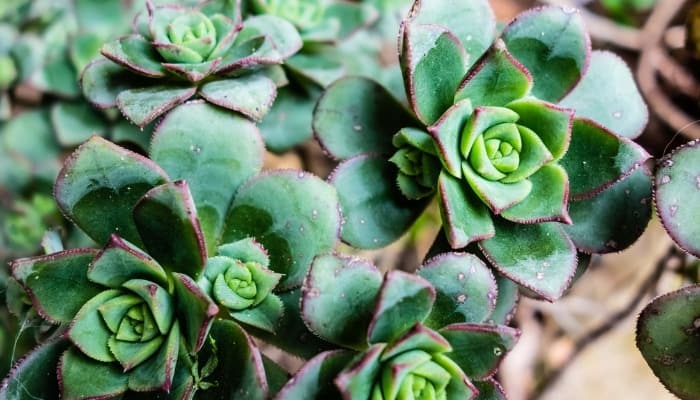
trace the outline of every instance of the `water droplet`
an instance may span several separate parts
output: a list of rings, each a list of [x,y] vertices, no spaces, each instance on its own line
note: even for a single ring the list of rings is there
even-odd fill
[[[536,275],[536,279],[540,280],[544,279],[544,273],[542,272],[537,272]]]
[[[464,303],[466,301],[467,297],[465,294],[460,294],[457,298],[457,302],[460,304]]]
[[[465,274],[463,273],[458,273],[457,278],[459,280],[464,280],[465,276]]]
[[[660,182],[662,184],[666,184],[670,182],[671,181],[671,177],[668,175],[663,175]]]
[[[499,356],[500,356],[503,354],[503,350],[500,347],[496,346],[498,347],[494,347],[493,351],[494,355]]]
[[[645,205],[647,204],[647,198],[643,198],[640,200],[640,204]]]
[[[125,161],[125,157],[123,156],[121,156],[120,159],[120,161]]]
[[[700,176],[697,176],[696,179],[696,186],[699,190],[700,188]]]
[[[617,111],[612,114],[613,116],[613,117],[618,119],[622,117],[622,113],[619,111]]]
[[[312,218],[315,219],[318,217],[318,211],[314,209],[311,214]]]
[[[491,324],[491,325],[495,324],[495,321],[492,319],[490,319],[486,321],[487,324]]]
[[[300,226],[299,229],[300,232],[303,232],[304,230],[304,226]]]
[[[299,171],[297,175],[299,179],[300,178],[304,178],[305,176],[305,172],[301,171]]]
[[[663,161],[662,164],[664,167],[672,167],[674,165],[674,161],[670,159],[667,159]]]
[[[360,219],[359,222],[361,224],[365,224],[365,220],[364,219]]]
[[[669,207],[669,210],[670,214],[672,217],[675,216],[678,210],[678,206],[674,205],[673,205]]]
[[[550,263],[546,261],[544,261],[542,266],[543,268],[547,268],[550,267]]]
[[[568,6],[570,7],[564,7],[562,8],[565,13],[570,14],[577,13],[578,11],[579,10],[575,7],[574,7]]]
[[[632,192],[628,189],[626,189],[625,192],[626,195],[628,195]]]
[[[543,30],[541,33],[541,36],[545,36],[545,32]]]
[[[362,131],[363,127],[361,126],[363,125],[357,124],[353,126],[353,130],[357,132],[358,132]]]
[[[374,243],[378,243],[379,241],[379,239],[377,238],[373,238],[372,241]]]
[[[465,41],[471,41],[472,39],[472,35],[468,35],[465,39],[467,40]]]

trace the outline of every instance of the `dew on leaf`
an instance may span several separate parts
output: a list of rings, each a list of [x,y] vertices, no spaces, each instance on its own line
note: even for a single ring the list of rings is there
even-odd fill
[[[465,276],[465,274],[463,273],[458,273],[457,277],[459,281],[460,280],[464,280]]]
[[[537,272],[536,275],[536,279],[540,280],[544,279],[544,273],[542,272]]]
[[[457,302],[460,304],[464,303],[466,300],[467,296],[464,294],[459,294],[461,295],[457,296]]]
[[[668,175],[663,175],[660,181],[661,184],[666,184],[670,182],[671,181],[671,177]]]

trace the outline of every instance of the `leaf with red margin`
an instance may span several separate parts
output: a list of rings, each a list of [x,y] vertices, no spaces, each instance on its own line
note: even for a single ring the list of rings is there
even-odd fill
[[[218,80],[203,84],[199,89],[199,94],[209,102],[218,106],[241,113],[243,115],[256,121],[260,121],[269,110],[272,105],[277,94],[277,88],[275,82],[263,74],[259,73],[254,73],[235,78]]]
[[[139,35],[134,34],[120,38],[120,39],[104,44],[100,51],[101,54],[112,61],[136,73],[153,78],[163,78],[166,74],[165,70],[162,65],[160,56],[154,49],[151,43]]]
[[[466,183],[442,171],[438,180],[438,189],[443,229],[451,247],[457,249],[465,247],[470,243],[489,238],[495,234],[495,230],[489,210]]]
[[[305,363],[303,367],[284,386],[275,397],[276,400],[322,399],[340,398],[340,394],[337,387],[333,383],[334,378],[348,365],[355,354],[351,352],[343,350],[335,350],[321,353]]]
[[[52,377],[56,377],[56,367],[62,354],[69,345],[69,341],[61,337],[53,339],[38,346],[28,353],[21,359],[15,363],[0,385],[0,398],[7,399],[21,399],[25,398],[44,399],[51,399],[56,397],[59,392],[59,382]]]
[[[97,243],[106,243],[114,232],[139,247],[142,243],[131,217],[132,210],[137,201],[150,189],[167,181],[168,177],[164,171],[149,159],[114,144],[94,135],[90,140],[79,147],[66,161],[55,183],[54,194],[59,207],[65,216],[76,224]]]
[[[569,285],[577,267],[576,250],[570,239],[564,232],[559,223],[542,223],[529,225],[512,223],[499,218],[495,219],[496,235],[492,238],[479,242],[479,246],[492,265],[501,273],[517,283],[531,290],[550,302],[561,296]]]
[[[101,251],[92,260],[87,271],[87,276],[90,281],[112,288],[117,288],[130,279],[145,279],[157,283],[163,287],[168,287],[168,278],[165,272],[159,264],[147,254],[140,249],[116,235],[112,235],[109,241]]]
[[[195,95],[197,88],[187,86],[155,85],[154,86],[129,89],[120,92],[117,97],[117,106],[125,117],[130,121],[141,128],[153,121],[160,116]]]
[[[479,394],[476,400],[507,400],[505,392],[499,382],[492,378],[482,381],[475,381],[473,382],[475,386],[478,390]]]
[[[541,167],[537,172],[528,178],[532,184],[532,189],[527,197],[520,202],[506,209],[500,214],[503,218],[515,222],[528,224],[546,222],[559,222],[571,225],[571,219],[567,211],[568,204],[569,188],[568,175],[562,167],[554,163],[550,163]]]
[[[58,364],[57,374],[59,381],[61,399],[71,400],[94,399],[105,399],[120,395],[127,391],[129,375],[124,373],[117,363],[105,363],[88,358],[75,348],[70,348],[63,353]]]
[[[361,399],[369,399],[372,391],[372,385],[380,371],[381,366],[379,358],[386,344],[374,344],[369,349],[355,357],[347,367],[335,378],[334,383],[338,388],[342,395],[344,400]]]
[[[452,106],[442,115],[438,121],[427,129],[435,141],[437,150],[444,167],[451,175],[457,178],[461,178],[462,174],[461,164],[462,158],[460,152],[460,148],[462,141],[462,135],[466,125],[473,113],[473,108],[469,98],[458,102]]]
[[[203,269],[206,262],[207,252],[196,211],[195,205],[185,181],[177,181],[158,186],[146,193],[133,209],[133,218],[148,253],[168,271],[184,273],[196,279]]]
[[[194,354],[201,349],[205,342],[214,318],[217,314],[219,310],[210,297],[205,294],[189,276],[182,274],[174,273],[173,278],[177,318],[179,322],[183,327],[183,336],[185,337],[187,347],[191,354]]]
[[[447,326],[438,331],[454,349],[445,355],[452,358],[471,379],[480,380],[489,378],[495,374],[501,361],[505,356],[516,344],[520,336],[520,331],[506,326],[462,323]]]

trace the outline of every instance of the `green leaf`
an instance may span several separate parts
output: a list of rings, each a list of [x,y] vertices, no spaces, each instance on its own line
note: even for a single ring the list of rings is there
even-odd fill
[[[474,107],[481,106],[504,106],[512,101],[522,98],[529,94],[532,87],[532,78],[530,74],[507,50],[504,43],[499,40],[492,48],[487,57],[483,58],[469,73],[460,85],[454,98],[455,102],[465,99],[469,99]]]
[[[165,341],[161,346],[159,351],[153,356],[133,369],[128,377],[128,385],[130,390],[139,392],[161,390],[169,392],[172,386],[177,363],[180,343],[180,331],[178,323],[174,323]]]
[[[327,88],[319,100],[313,115],[313,131],[324,149],[334,157],[340,159],[347,159],[362,153],[390,153],[395,150],[391,144],[392,136],[403,127],[416,125],[414,117],[385,89],[377,83],[366,78],[356,77],[348,77],[339,80]]]
[[[189,64],[179,63],[162,63],[163,67],[169,71],[184,78],[193,83],[197,83],[208,77],[217,68],[221,61],[219,58],[206,62]]]
[[[519,300],[519,288],[517,284],[503,275],[497,274],[496,277],[498,295],[496,301],[496,306],[493,312],[487,321],[490,324],[509,325],[515,314]],[[581,260],[581,256],[579,255],[579,263]]]
[[[379,375],[381,366],[379,359],[386,344],[375,344],[364,352],[356,356],[351,362],[334,380],[335,384],[345,399],[370,399],[375,380],[379,379]]]
[[[454,351],[445,354],[455,361],[470,379],[482,380],[491,377],[496,371],[501,361],[505,356],[515,345],[521,333],[516,329],[504,326],[497,326],[477,324],[452,324],[438,331],[449,343]]]
[[[491,378],[483,381],[475,381],[474,384],[478,390],[479,394],[476,400],[507,400],[506,394],[500,384],[495,380]]]
[[[360,155],[340,164],[329,179],[337,190],[345,222],[342,226],[342,240],[353,246],[366,249],[382,247],[398,239],[413,223],[426,206],[426,201],[409,201],[401,194],[396,186],[396,168],[383,157]]]
[[[436,24],[444,27],[460,40],[468,56],[467,63],[468,67],[476,63],[491,45],[496,33],[496,20],[488,0],[474,0],[466,2],[459,0],[421,0],[414,2],[411,16],[413,23],[428,24]]]
[[[454,102],[454,95],[467,69],[465,51],[457,38],[448,31],[436,25],[408,24],[404,23],[401,41],[401,64],[406,85],[407,95],[412,108],[419,119],[427,125],[435,123],[440,117]]]
[[[269,111],[258,125],[265,143],[266,148],[270,151],[277,153],[285,152],[293,147],[306,141],[312,136],[312,116],[316,103],[316,96],[310,96],[287,87],[278,88],[277,97]]]
[[[55,137],[48,114],[45,110],[40,109],[20,113],[0,127],[0,146],[11,155],[16,158],[24,158],[31,163],[32,175],[50,182],[55,180],[57,173],[60,168],[60,146]],[[11,172],[14,168],[3,169],[5,175]]]
[[[170,293],[164,288],[157,285],[152,282],[142,279],[133,279],[124,283],[122,286],[142,298],[144,302],[148,307],[154,318],[156,324],[161,334],[166,335],[171,328],[175,319],[174,312],[175,305]]]
[[[496,305],[497,288],[495,279],[489,268],[474,255],[461,253],[446,253],[432,258],[425,263],[416,273],[431,283],[436,290],[436,300],[431,312],[423,324],[434,329],[439,329],[449,324],[459,322],[482,323],[489,317]]]
[[[51,399],[56,397],[59,392],[58,380],[54,378],[56,374],[56,367],[62,354],[70,344],[65,338],[59,338],[44,343],[25,355],[9,372],[0,385],[0,398],[9,399]]]
[[[190,194],[186,181],[177,181],[161,185],[147,192],[135,206],[133,212],[133,217],[138,231],[149,254],[161,264],[166,270],[185,273],[196,279],[206,264],[207,250],[197,216],[194,202]]]
[[[656,172],[655,181],[656,187],[655,191],[656,209],[666,230],[672,238],[681,248],[697,257],[700,257],[700,224],[698,219],[700,192],[700,148],[697,141],[692,141],[674,150],[672,154],[662,160]]]
[[[335,350],[321,353],[305,363],[301,369],[285,385],[278,393],[275,398],[279,400],[318,399],[323,399],[340,398],[340,394],[333,382],[334,379],[351,360],[354,354],[348,351],[340,350]]]
[[[236,37],[236,42],[223,57],[221,62],[215,69],[214,73],[218,75],[225,75],[229,73],[239,73],[243,70],[252,70],[260,67],[280,64],[282,61],[282,57],[273,44],[271,38],[264,36],[254,36],[251,38],[247,38],[247,33],[239,33]]]
[[[250,180],[240,188],[232,204],[226,219],[222,242],[226,243],[245,238],[252,237],[267,250],[270,258],[270,267],[273,271],[286,275],[278,286],[278,290],[285,290],[300,284],[315,256],[332,251],[337,243],[340,229],[340,215],[337,195],[331,186],[315,176],[299,171],[288,170],[266,173]]]
[[[67,332],[67,336],[81,352],[93,359],[102,362],[111,362],[116,360],[108,345],[109,339],[113,334],[109,329],[100,313],[99,308],[102,304],[119,296],[123,293],[117,290],[107,290],[98,294],[85,303],[80,310],[74,317],[74,321]]]
[[[183,334],[187,348],[191,354],[195,354],[204,344],[214,317],[215,317],[219,310],[210,297],[205,294],[189,276],[183,274],[175,273],[173,276],[175,299],[175,305],[178,321],[182,326]]]
[[[216,344],[215,353],[218,360],[217,367],[206,380],[217,384],[201,393],[207,398],[232,400],[237,399],[265,400],[268,394],[268,385],[260,353],[252,340],[241,327],[232,321],[218,320],[212,325],[210,336]],[[200,359],[207,359],[212,353],[211,346],[205,346],[200,353]]]
[[[530,193],[532,189],[532,183],[528,180],[522,180],[518,182],[510,183],[505,183],[497,181],[492,181],[484,178],[472,168],[469,162],[462,162],[462,168],[465,179],[471,189],[489,208],[495,214],[500,214],[504,210],[524,200]]]
[[[117,106],[117,97],[121,92],[133,88],[143,80],[138,78],[127,70],[120,66],[106,59],[99,58],[89,64],[83,72],[81,76],[80,81],[83,93],[87,100],[97,107],[104,109]]]
[[[209,252],[213,253],[218,244],[226,214],[236,191],[246,180],[260,171],[263,163],[263,146],[258,130],[252,123],[245,119],[205,103],[188,103],[177,108],[168,114],[159,125],[154,134],[150,152],[151,158],[166,171],[173,180],[184,180],[188,182]],[[204,125],[208,129],[200,129]]]
[[[149,87],[123,90],[117,97],[117,105],[125,117],[133,123],[142,128],[146,125],[171,109],[184,102],[195,94],[197,89],[194,87],[157,85]]]
[[[491,237],[496,233],[489,210],[484,204],[464,182],[442,171],[438,183],[441,216],[444,232],[452,248],[464,248],[470,243]]]
[[[358,30],[371,24],[379,17],[379,13],[375,8],[368,4],[361,3],[341,2],[331,2],[326,5],[323,16],[327,19],[334,19],[338,21],[340,27],[338,35],[338,40],[344,40]]]
[[[97,243],[106,243],[112,233],[116,233],[138,246],[141,242],[131,217],[132,209],[140,197],[153,187],[167,181],[167,176],[159,167],[147,158],[117,146],[99,137],[93,137],[68,158],[56,181],[54,193],[59,206],[65,215],[74,222]]]
[[[296,28],[288,21],[282,18],[271,15],[258,15],[246,18],[243,24],[243,28],[238,35],[263,35],[271,39],[275,49],[279,52],[282,60],[288,58],[301,49],[302,45],[302,41]]]
[[[526,67],[534,79],[533,95],[542,100],[556,102],[566,95],[579,81],[587,69],[590,55],[590,40],[586,32],[582,18],[576,8],[566,9],[559,7],[544,7],[526,12],[520,15],[505,28],[502,37],[512,55]]]
[[[159,78],[165,77],[166,73],[165,69],[163,68],[160,55],[156,52],[151,42],[139,35],[129,35],[108,43],[104,44],[100,51],[103,56],[124,67],[137,73],[148,77]]]
[[[301,310],[303,319],[311,331],[325,340],[346,347],[361,350],[367,347],[367,328],[371,320],[376,300],[382,280],[379,270],[368,261],[331,255],[316,257],[302,287],[302,295]]]
[[[322,52],[309,54],[300,53],[296,54],[285,61],[285,66],[289,69],[290,73],[304,81],[308,81],[321,88],[328,86],[332,83],[346,74],[344,64],[332,54]]]
[[[264,247],[258,243],[252,238],[246,238],[235,242],[222,245],[217,248],[217,252],[219,256],[223,256],[244,262],[257,262],[265,268],[269,268],[269,259],[268,254]],[[225,272],[223,271],[214,274],[206,270],[205,275],[211,280],[215,279],[217,274]],[[213,258],[209,258],[210,262]]]
[[[533,175],[528,178],[532,184],[532,190],[526,198],[515,205],[504,210],[500,215],[507,220],[519,223],[528,223],[555,222],[570,223],[571,221],[567,210],[569,189],[568,176],[563,168],[555,163],[551,163],[543,166]]]
[[[468,98],[457,102],[444,113],[438,121],[427,129],[434,138],[438,152],[444,167],[451,175],[457,178],[461,178],[462,174],[461,167],[462,157],[460,153],[461,140],[463,131],[473,112],[472,105]]]
[[[103,44],[103,37],[94,32],[83,32],[76,34],[68,44],[68,50],[71,62],[77,71],[83,71],[91,61],[99,57],[100,53],[100,49]]]
[[[682,399],[690,400],[700,396],[700,382],[697,378],[700,367],[700,338],[698,334],[700,330],[700,285],[691,286],[669,293],[657,298],[648,305],[642,312],[637,323],[636,340],[637,345],[648,364],[667,389]]]
[[[285,311],[282,301],[275,294],[268,294],[261,303],[256,306],[239,311],[231,311],[230,314],[232,318],[244,324],[252,326],[271,333],[277,333],[279,326],[279,322]]]
[[[517,123],[530,129],[536,133],[551,153],[555,161],[561,159],[567,152],[572,136],[571,132],[573,116],[573,110],[566,109],[553,104],[540,101],[536,99],[526,98],[509,103],[507,107],[520,115]]]
[[[10,264],[12,275],[28,292],[34,306],[42,317],[50,321],[67,323],[71,321],[84,303],[100,292],[101,288],[88,280],[86,272],[90,262],[96,254],[96,250],[86,249],[68,250],[44,256],[14,260]]]
[[[61,145],[68,147],[76,146],[87,140],[93,135],[105,136],[107,128],[103,120],[95,110],[86,103],[82,102],[77,103],[59,102],[54,105],[51,110],[51,120],[58,140]]]
[[[410,274],[397,270],[392,270],[387,274],[381,287],[374,314],[367,331],[367,338],[370,343],[390,342],[401,336],[417,323],[423,321],[430,313],[435,300],[436,294],[435,290],[428,281],[416,275]]]
[[[569,150],[560,162],[569,175],[570,183],[570,194],[573,200],[583,199],[594,196],[635,171],[642,164],[651,157],[643,148],[629,139],[617,136],[604,128],[589,120],[575,119],[573,127],[572,138]]]
[[[649,116],[649,112],[637,87],[633,76],[628,66],[619,56],[607,51],[593,51],[587,73],[573,91],[564,98],[559,104],[563,107],[574,109],[577,116],[590,119],[607,128],[618,135],[632,139],[639,136],[646,125]]]
[[[226,79],[218,80],[206,83],[200,87],[199,94],[206,100],[211,103],[242,114],[257,121],[261,120],[264,115],[268,112],[276,96],[277,91],[275,83],[269,78],[263,74],[255,73],[231,79]]]
[[[78,25],[82,30],[98,32],[103,35],[110,35],[122,29],[128,21],[128,16],[126,12],[126,8],[120,0],[107,0],[96,3],[91,0],[76,0],[74,6]]]
[[[127,391],[128,375],[123,373],[118,363],[105,363],[93,360],[85,356],[76,349],[72,348],[65,351],[61,357],[58,367],[57,376],[58,374],[61,390],[61,399],[78,400],[98,398],[107,398],[119,395]]]
[[[77,74],[72,64],[67,51],[61,51],[50,55],[43,61],[43,65],[35,70],[29,78],[29,82],[32,86],[41,91],[65,98],[74,98],[79,96],[80,90],[77,79]]]
[[[499,219],[495,219],[496,234],[493,238],[485,240],[478,244],[488,259],[499,272],[523,286],[533,291],[547,300],[551,301],[560,297],[568,286],[577,268],[575,247],[558,223],[543,223],[528,225],[513,223]]]
[[[168,287],[168,278],[164,270],[146,253],[116,235],[112,235],[106,245],[90,263],[86,273],[90,281],[112,288],[118,288],[126,281],[137,278],[152,281],[164,286]]]
[[[645,167],[640,167],[622,181],[591,198],[587,199],[569,202],[569,211],[573,224],[563,227],[578,249],[588,253],[607,253],[621,251],[636,241],[644,231],[651,217],[652,199],[652,185],[650,173]]]
[[[393,358],[402,353],[419,350],[432,355],[453,351],[450,344],[441,336],[437,332],[425,327],[421,324],[415,324],[412,328],[399,338],[388,345],[382,353],[380,360],[384,362]]]

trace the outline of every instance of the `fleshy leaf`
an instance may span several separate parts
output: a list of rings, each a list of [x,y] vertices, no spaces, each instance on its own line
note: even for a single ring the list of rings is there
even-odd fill
[[[453,324],[442,329],[438,332],[449,342],[453,349],[451,353],[445,354],[456,362],[466,375],[473,379],[481,380],[491,377],[495,372],[506,353],[513,348],[520,336],[520,332],[516,329],[504,326],[498,326],[475,324]]]
[[[649,116],[649,112],[637,87],[633,76],[627,64],[619,57],[611,52],[603,51],[593,51],[591,59],[589,69],[579,84],[559,104],[564,107],[575,109],[578,117],[588,118],[609,129],[618,135],[632,139],[639,136],[646,125]]]
[[[226,79],[218,80],[206,83],[199,88],[199,94],[209,102],[224,108],[238,112],[254,120],[259,121],[269,110],[276,96],[277,91],[275,83],[269,78],[263,74],[254,73],[231,79]]]
[[[28,292],[34,306],[42,317],[54,322],[70,322],[85,302],[100,292],[101,288],[88,280],[86,272],[89,263],[97,252],[90,249],[79,249],[77,250],[69,250],[44,256],[14,260],[10,265],[12,275]]]
[[[652,199],[652,182],[651,173],[644,167],[640,167],[622,181],[589,199],[569,202],[569,211],[573,224],[563,227],[578,249],[587,253],[607,253],[621,251],[636,241],[644,231],[651,217]]]
[[[57,374],[59,378],[61,398],[69,400],[77,400],[103,398],[107,398],[119,395],[127,391],[128,375],[123,372],[117,363],[105,363],[93,360],[80,353],[77,349],[72,348],[65,351],[59,361]]]
[[[417,323],[422,321],[429,315],[435,300],[436,292],[429,282],[419,276],[396,270],[392,270],[386,275],[380,291],[373,317],[367,332],[367,338],[370,343],[390,342],[401,336]]]
[[[346,74],[344,65],[331,54],[321,53],[308,54],[298,53],[285,61],[285,65],[292,74],[305,81],[307,80],[322,88],[329,85]]]
[[[288,58],[301,49],[302,45],[302,41],[297,30],[290,22],[285,19],[271,15],[258,15],[246,18],[243,24],[243,28],[238,35],[263,35],[270,38],[276,50],[279,52],[282,59]]]
[[[419,119],[427,125],[433,124],[453,104],[454,94],[467,70],[466,63],[466,53],[459,41],[453,34],[438,25],[423,25],[404,22],[401,43],[401,63],[406,84],[407,96],[412,107]]]
[[[150,152],[151,158],[166,171],[173,180],[187,180],[197,209],[197,213],[209,252],[213,252],[218,243],[226,214],[236,192],[242,183],[261,170],[263,161],[263,144],[258,130],[250,121],[205,103],[198,102],[182,105],[168,114],[159,125],[154,134]]]
[[[558,160],[562,158],[569,148],[572,135],[571,131],[574,112],[550,103],[543,102],[536,99],[526,98],[509,103],[508,108],[518,113],[519,117],[517,123],[530,129],[535,132],[542,141],[553,156],[554,160]]]
[[[561,161],[561,165],[566,169],[570,179],[570,193],[573,200],[581,199],[593,196],[611,186],[616,182],[630,174],[651,156],[643,148],[629,139],[615,135],[601,126],[589,120],[575,119],[573,127],[571,144],[567,153]]]
[[[451,175],[457,178],[461,178],[462,174],[461,167],[462,156],[460,154],[461,138],[466,124],[472,114],[473,110],[472,105],[468,98],[457,102],[445,112],[435,124],[427,128],[435,140],[436,147],[444,167]]]
[[[126,281],[137,278],[144,279],[155,282],[163,286],[168,286],[168,279],[165,272],[150,256],[131,244],[125,241],[116,235],[112,235],[109,241],[103,249],[97,254],[87,270],[87,277],[93,282],[112,288],[117,288]]]
[[[191,64],[173,63],[164,63],[163,66],[167,70],[183,77],[189,81],[195,83],[199,82],[210,75],[218,66],[220,64],[221,60],[217,58],[211,61],[200,63]]]
[[[332,18],[337,20],[340,24],[338,39],[343,40],[358,30],[375,22],[379,16],[376,8],[371,3],[369,4],[346,2],[331,2],[326,7],[324,11],[324,17],[328,19]]]
[[[469,73],[460,85],[454,98],[455,102],[465,99],[469,99],[474,107],[481,106],[504,106],[512,101],[519,99],[528,95],[532,87],[532,78],[526,69],[509,54],[504,44],[500,39],[492,48],[488,56],[482,59]]]
[[[475,381],[474,384],[478,390],[479,394],[476,400],[507,400],[504,390],[498,382],[492,378],[482,381]]]
[[[528,177],[533,187],[527,198],[513,206],[508,208],[501,213],[502,217],[511,221],[521,223],[559,222],[570,223],[571,221],[567,211],[569,188],[568,176],[563,168],[555,163],[542,166],[534,175]]]
[[[49,399],[56,396],[60,389],[57,380],[53,378],[56,374],[56,367],[61,355],[70,344],[66,339],[60,338],[46,342],[34,349],[14,365],[0,385],[0,398],[7,399]]]
[[[215,350],[218,363],[212,374],[207,377],[207,381],[214,382],[216,385],[201,393],[208,398],[223,399],[231,399],[244,398],[254,400],[263,400],[267,398],[268,392],[268,385],[260,353],[252,340],[241,327],[232,321],[218,320],[213,324],[209,335],[213,340],[216,346]],[[207,345],[200,351],[200,358],[205,360],[213,356],[211,345]]]
[[[158,85],[149,87],[124,90],[117,95],[117,105],[125,117],[138,126],[143,127],[171,109],[184,102],[196,93],[196,88],[184,86],[175,86]]]
[[[301,308],[304,321],[312,332],[328,341],[342,346],[361,350],[367,347],[367,328],[370,322],[382,279],[379,270],[369,262],[357,259],[328,255],[316,257],[304,282]]]
[[[648,305],[642,312],[637,323],[636,340],[637,346],[654,373],[661,381],[667,389],[682,399],[694,399],[700,397],[700,382],[697,378],[700,367],[700,320],[700,286],[696,285],[672,292],[657,298]]]
[[[196,279],[206,263],[207,250],[197,216],[195,206],[187,185],[185,181],[174,181],[157,187],[147,192],[134,208],[133,217],[140,235],[149,254],[161,264],[166,270],[185,273]]]
[[[420,0],[415,2],[410,15],[414,23],[441,25],[450,31],[460,40],[468,55],[467,66],[473,66],[492,44],[496,31],[496,21],[491,6],[487,0],[474,0],[466,2],[458,0]]]
[[[656,172],[655,183],[655,191],[656,209],[666,230],[673,239],[681,248],[697,257],[700,257],[700,225],[698,218],[698,204],[700,204],[700,151],[699,141],[694,141],[676,149],[673,153],[662,160]]]
[[[440,203],[440,209],[444,231],[451,247],[456,249],[465,247],[470,243],[491,237],[496,233],[489,210],[465,183],[442,171],[438,181],[438,187]]]
[[[432,354],[448,352],[452,351],[450,344],[441,336],[437,332],[427,328],[421,324],[417,324],[396,340],[389,344],[382,353],[380,360],[385,361],[402,353],[420,349],[426,353]]]
[[[316,255],[330,252],[334,249],[340,229],[340,215],[337,195],[331,186],[313,175],[298,171],[289,170],[266,173],[250,180],[240,188],[227,216],[222,242],[226,243],[245,238],[252,237],[266,249],[270,257],[270,268],[274,271],[285,275],[279,285],[278,290],[288,289],[301,283],[313,259]]]
[[[391,144],[392,136],[403,127],[416,125],[415,120],[403,106],[385,89],[377,83],[366,78],[356,77],[348,77],[339,80],[327,88],[319,100],[313,115],[313,133],[327,152],[337,159],[347,159],[359,154],[372,152],[389,153],[395,150]]]
[[[534,80],[533,95],[540,99],[555,102],[564,97],[579,81],[587,69],[590,55],[590,40],[586,32],[582,18],[575,8],[565,9],[561,7],[543,7],[522,13],[505,28],[502,37],[513,56],[525,66],[532,75]]]
[[[94,137],[80,147],[66,162],[56,181],[54,191],[57,202],[64,214],[75,223],[97,243],[106,243],[112,233],[116,233],[138,246],[141,242],[131,217],[131,210],[140,197],[153,187],[167,181],[167,176],[156,164],[142,156],[124,149],[98,137]]]
[[[173,278],[175,293],[176,310],[178,311],[177,319],[183,328],[183,335],[186,340],[187,347],[192,354],[200,350],[204,344],[212,322],[219,309],[213,302],[197,285],[189,276],[182,274],[174,273]]]
[[[516,283],[500,274],[497,274],[496,278],[498,295],[496,301],[496,307],[487,321],[487,323],[492,324],[509,325],[515,314],[519,300],[519,288]],[[579,262],[582,260],[579,254]]]
[[[51,110],[51,119],[58,141],[64,146],[76,146],[87,140],[93,135],[105,136],[107,128],[97,112],[86,102],[75,103],[63,102],[59,102],[54,105]]]
[[[278,329],[279,322],[285,311],[284,306],[280,298],[273,294],[268,294],[261,303],[254,307],[245,309],[241,311],[231,311],[230,314],[233,319],[242,323],[265,331],[271,333],[275,333]]]
[[[258,125],[268,150],[276,153],[280,153],[306,141],[312,136],[312,115],[316,102],[316,98],[286,87],[278,88],[278,94],[271,108]]]
[[[383,157],[360,155],[345,162],[338,166],[329,179],[337,190],[345,222],[342,227],[342,240],[353,246],[366,249],[383,247],[399,238],[413,223],[425,207],[426,201],[409,201],[401,194],[396,186],[396,168]]]
[[[296,373],[292,379],[287,382],[274,399],[281,400],[316,399],[323,399],[340,398],[340,394],[333,383],[333,380],[351,360],[353,353],[341,350],[335,350],[322,353],[307,361],[301,369]]]
[[[530,193],[532,189],[532,183],[528,180],[522,180],[518,182],[510,183],[504,183],[497,181],[492,181],[484,178],[474,171],[469,162],[463,162],[462,165],[464,176],[469,186],[476,194],[491,210],[495,214],[499,214],[504,210],[524,200]]]
[[[346,368],[338,375],[334,381],[345,400],[352,399],[371,399],[372,385],[367,383],[373,383],[378,377],[381,365],[379,359],[386,344],[375,344],[364,352],[356,356]]]
[[[119,296],[121,293],[116,290],[107,290],[98,294],[88,301],[83,306],[77,314],[74,321],[67,332],[67,336],[80,351],[91,358],[103,362],[111,362],[116,360],[108,346],[108,341],[113,334],[105,323],[100,313],[99,308],[102,304]]]
[[[416,273],[431,283],[436,290],[436,299],[432,310],[424,323],[427,327],[438,329],[452,323],[462,322],[479,323],[484,322],[494,309],[496,304],[497,289],[495,279],[489,268],[474,255],[461,253],[447,253],[435,257],[426,262]]]
[[[178,356],[180,341],[180,331],[179,326],[176,322],[172,327],[164,342],[161,346],[159,352],[133,369],[129,376],[128,385],[130,390],[139,392],[161,390],[168,392],[172,387]]]
[[[519,284],[533,291],[547,300],[551,301],[560,297],[568,286],[576,270],[577,265],[576,251],[572,242],[557,223],[542,223],[529,225],[512,223],[501,219],[495,219],[496,235],[492,238],[480,242],[479,246],[492,264],[498,271]]]
[[[165,76],[165,71],[161,64],[160,57],[154,49],[151,43],[141,36],[137,35],[130,35],[105,44],[100,51],[104,56],[116,63],[121,65],[126,68],[148,77],[160,78]]]

